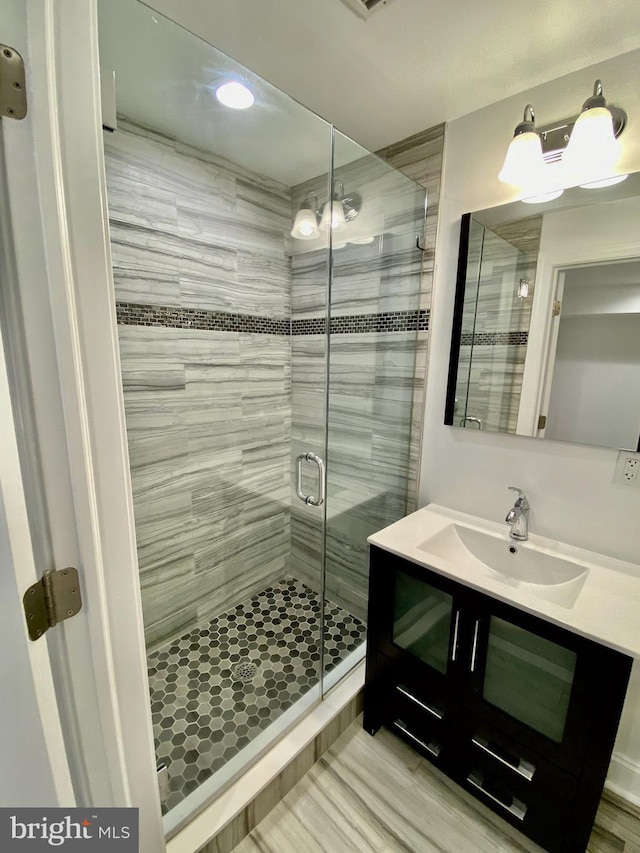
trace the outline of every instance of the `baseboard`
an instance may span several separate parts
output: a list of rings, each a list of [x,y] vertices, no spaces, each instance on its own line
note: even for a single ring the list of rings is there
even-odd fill
[[[609,790],[635,805],[640,807],[640,763],[621,753],[613,753],[605,786],[605,790]]]

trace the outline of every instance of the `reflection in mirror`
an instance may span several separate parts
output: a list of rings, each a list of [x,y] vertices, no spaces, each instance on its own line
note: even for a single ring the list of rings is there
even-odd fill
[[[463,218],[445,424],[454,426],[549,438],[608,447],[638,448],[640,428],[640,172],[620,184],[598,190],[572,188],[556,201],[538,205],[533,216],[531,206],[518,202],[468,214]]]

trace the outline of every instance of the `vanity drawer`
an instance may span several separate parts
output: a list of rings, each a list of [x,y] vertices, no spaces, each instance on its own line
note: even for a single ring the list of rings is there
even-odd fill
[[[577,779],[518,742],[507,738],[478,720],[471,719],[465,736],[466,744],[459,757],[457,772],[460,783],[494,811],[548,849],[562,849],[561,841],[569,827],[577,790]]]
[[[385,724],[395,733],[402,737],[422,754],[436,764],[440,764],[443,759],[443,752],[446,756],[446,743],[445,730],[440,720],[430,715],[402,696],[393,697],[385,709]]]

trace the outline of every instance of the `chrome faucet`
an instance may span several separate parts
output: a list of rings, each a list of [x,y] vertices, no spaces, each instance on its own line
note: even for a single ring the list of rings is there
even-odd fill
[[[505,521],[512,526],[509,534],[511,539],[519,541],[524,541],[528,539],[528,517],[530,509],[530,505],[523,491],[516,487],[507,487],[513,491],[518,492],[518,497],[515,502],[513,507],[508,511]]]

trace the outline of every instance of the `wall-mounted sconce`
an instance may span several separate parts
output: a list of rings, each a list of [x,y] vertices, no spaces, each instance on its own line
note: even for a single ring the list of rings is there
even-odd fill
[[[295,218],[291,236],[297,239],[313,239],[318,237],[321,231],[339,232],[345,230],[350,222],[358,216],[362,206],[362,198],[357,192],[345,195],[344,186],[341,180],[335,180],[333,196],[323,207],[321,217],[320,213],[317,194],[313,192],[308,193]]]
[[[345,194],[343,182],[337,179],[334,184],[334,190],[331,203],[327,202],[324,207],[320,224],[320,228],[326,231],[330,229],[335,232],[345,230],[348,222],[353,221],[359,214],[362,204],[362,197],[357,193],[352,193],[348,196]]]
[[[517,290],[517,295],[519,299],[524,299],[528,297],[529,293],[530,280],[521,277]]]
[[[291,233],[292,238],[308,240],[317,238],[320,235],[318,223],[320,218],[318,204],[318,195],[314,192],[308,192],[305,199],[296,215]]]
[[[617,138],[626,126],[627,116],[622,109],[607,105],[600,80],[596,80],[592,96],[585,101],[581,115],[539,128],[535,128],[535,112],[530,104],[525,108],[523,121],[517,125],[499,176],[500,181],[518,186],[526,197],[521,200],[533,203],[550,200],[561,195],[564,186],[578,184],[588,187],[604,186],[624,180],[625,176],[612,176],[618,152]]]

